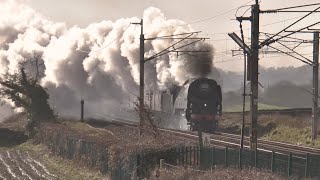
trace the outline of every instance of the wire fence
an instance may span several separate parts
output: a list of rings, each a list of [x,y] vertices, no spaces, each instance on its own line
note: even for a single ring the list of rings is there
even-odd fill
[[[108,146],[98,141],[78,137],[71,134],[61,132],[54,130],[42,129],[40,132],[39,141],[44,144],[55,154],[65,158],[72,159],[88,167],[95,168],[105,174],[110,174],[111,179],[118,179],[143,178],[150,177],[152,172],[159,167],[159,163],[161,159],[167,164],[177,167],[187,167],[201,171],[210,171],[216,167],[247,168],[254,168],[267,170],[278,174],[287,176],[320,178],[320,155],[311,155],[307,154],[303,156],[290,153],[286,154],[276,152],[256,151],[252,151],[245,149],[240,149],[205,147],[201,149],[197,146],[180,147],[176,147],[164,150],[146,150],[146,151],[128,155],[130,157],[112,157],[115,158],[123,158],[127,161],[117,161],[117,165],[110,161],[112,158],[108,150]]]
[[[251,151],[247,149],[238,149],[206,147],[202,149],[196,146],[190,147],[179,147],[170,149],[164,152],[153,152],[145,154],[139,156],[139,163],[144,166],[139,166],[138,175],[147,176],[151,174],[145,174],[156,167],[154,164],[158,164],[162,158],[166,164],[170,164],[172,166],[179,167],[183,166],[192,167],[201,171],[209,171],[215,167],[247,168],[253,168],[267,170],[282,175],[291,177],[292,176],[300,178],[305,177],[320,178],[320,155],[312,155],[306,154],[305,156],[301,155],[296,155],[291,153],[287,154],[276,152],[271,152],[256,150],[258,151]],[[154,157],[153,161],[150,161],[150,157]],[[153,163],[153,167],[149,165]]]

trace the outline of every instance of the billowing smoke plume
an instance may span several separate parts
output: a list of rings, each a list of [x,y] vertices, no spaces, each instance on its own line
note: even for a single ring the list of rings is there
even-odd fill
[[[106,21],[90,24],[86,29],[75,26],[68,28],[65,23],[58,23],[50,21],[20,1],[1,0],[0,13],[0,74],[17,72],[18,63],[25,61],[36,56],[41,58],[45,67],[41,83],[49,90],[51,103],[58,112],[64,113],[78,111],[78,105],[81,98],[85,99],[86,104],[90,104],[91,113],[99,112],[115,107],[115,102],[121,103],[127,101],[130,94],[138,95],[139,73],[139,41],[140,27],[135,25],[128,25],[132,22],[140,22],[138,17],[120,19],[114,22]],[[208,50],[212,53],[184,54],[186,55],[166,54],[145,64],[145,79],[146,89],[166,89],[173,85],[181,84],[190,78],[205,76],[210,73],[213,67],[213,48],[209,45],[202,41],[185,48],[184,50]],[[145,37],[151,37],[191,32],[194,30],[189,26],[176,26],[184,22],[177,20],[168,20],[159,9],[151,7],[143,12]],[[145,42],[145,57],[158,53],[172,44],[177,40],[156,40]],[[189,40],[184,42],[186,44],[192,42]]]

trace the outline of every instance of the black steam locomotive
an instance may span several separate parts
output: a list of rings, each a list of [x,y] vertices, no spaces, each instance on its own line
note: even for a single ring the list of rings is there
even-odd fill
[[[222,97],[221,88],[216,81],[211,79],[205,78],[198,78],[189,85],[187,98],[187,102],[186,117],[188,125],[190,126],[190,130],[195,131],[202,130],[200,131],[211,133],[217,128],[218,124],[218,116],[221,116],[222,110]]]

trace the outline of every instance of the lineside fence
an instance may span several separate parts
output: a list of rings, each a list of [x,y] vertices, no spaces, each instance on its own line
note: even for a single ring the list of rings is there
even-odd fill
[[[150,171],[150,164],[157,163],[162,159],[168,164],[176,166],[184,166],[195,167],[201,170],[210,170],[216,167],[247,168],[252,168],[268,170],[275,173],[286,176],[304,177],[320,178],[320,155],[311,155],[307,154],[304,156],[292,154],[285,154],[276,152],[256,151],[252,151],[245,149],[213,148],[204,147],[201,151],[199,147],[184,147],[182,148],[176,148],[170,149],[164,152],[153,152],[146,154],[140,155],[138,159],[138,174],[142,175]],[[154,162],[150,162],[151,157],[156,157]]]
[[[123,157],[125,161],[119,160],[116,166],[112,163],[110,159],[118,157],[112,157],[108,152],[108,146],[96,141],[66,134],[52,130],[44,129],[40,132],[39,141],[44,144],[54,153],[65,158],[72,159],[88,167],[96,168],[104,174],[109,174],[111,179],[120,180],[125,179],[150,177],[155,169],[159,167],[160,160],[163,159],[165,163],[177,166],[191,167],[200,170],[211,170],[216,167],[249,168],[266,169],[281,175],[301,177],[320,178],[320,155],[310,155],[308,154],[303,156],[294,154],[284,154],[275,152],[257,151],[250,151],[246,149],[237,149],[205,147],[201,150],[198,146],[182,147],[175,147],[170,149],[157,151],[153,150],[142,152],[138,154],[130,154],[129,157]]]

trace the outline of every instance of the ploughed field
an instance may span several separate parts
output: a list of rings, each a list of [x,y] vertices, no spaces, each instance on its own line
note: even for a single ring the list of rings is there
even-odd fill
[[[41,161],[36,158],[28,151],[15,150],[11,149],[12,150],[1,149],[0,152],[0,179],[18,179],[25,180],[30,179],[28,180],[37,179],[60,179],[58,176],[49,171],[45,165]]]

